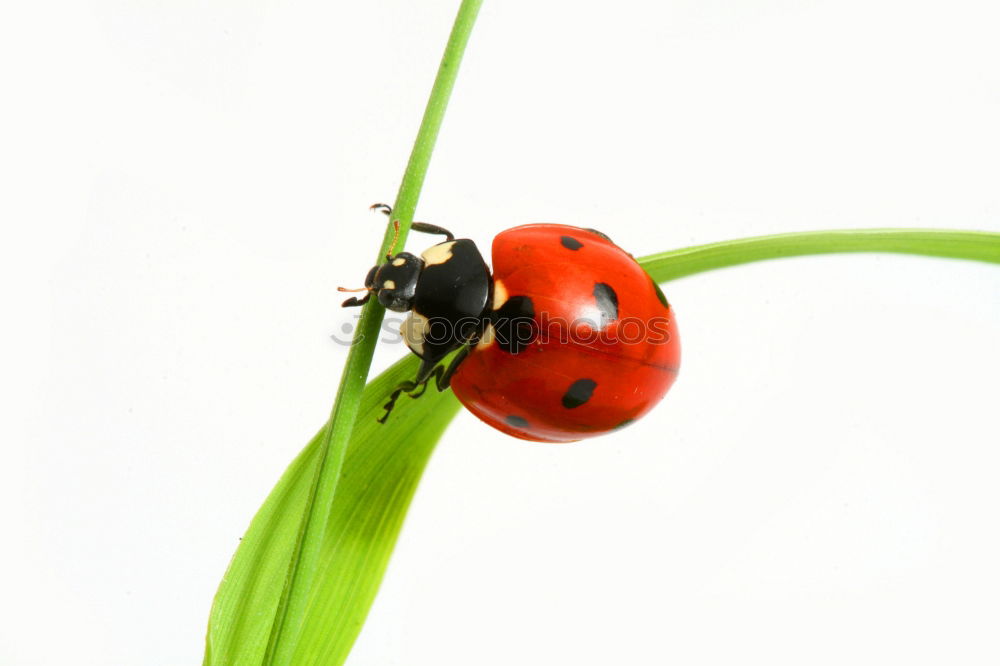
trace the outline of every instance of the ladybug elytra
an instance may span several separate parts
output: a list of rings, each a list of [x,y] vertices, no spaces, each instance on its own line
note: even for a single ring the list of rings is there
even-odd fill
[[[673,311],[657,285],[633,258],[599,231],[555,224],[528,224],[501,232],[492,242],[493,274],[472,240],[456,238],[444,228],[417,222],[412,230],[444,235],[446,240],[427,249],[419,257],[406,252],[388,255],[385,263],[372,267],[365,281],[366,297],[347,299],[345,307],[361,305],[373,294],[389,310],[411,313],[399,330],[410,350],[422,360],[416,378],[398,386],[385,406],[384,423],[402,392],[418,398],[433,378],[439,392],[450,386],[461,403],[482,421],[510,435],[532,441],[567,442],[599,435],[630,424],[648,412],[666,394],[678,372],[680,351]]]

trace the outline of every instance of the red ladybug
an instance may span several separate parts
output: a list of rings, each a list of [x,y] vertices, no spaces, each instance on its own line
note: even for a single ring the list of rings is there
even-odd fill
[[[413,230],[445,235],[447,240],[429,248],[419,257],[402,251],[368,272],[365,298],[345,300],[344,307],[363,304],[373,294],[390,310],[412,313],[400,328],[405,341],[422,362],[415,381],[401,384],[388,400],[384,421],[403,391],[418,397],[433,377],[439,391],[450,386],[462,404],[482,421],[512,436],[533,441],[568,442],[598,435],[626,426],[648,412],[662,398],[675,380],[679,365],[680,347],[673,311],[661,291],[633,258],[598,231],[556,224],[530,224],[506,230],[493,239],[493,275],[473,242],[432,225],[413,223]],[[446,367],[442,362],[454,350],[460,350]]]

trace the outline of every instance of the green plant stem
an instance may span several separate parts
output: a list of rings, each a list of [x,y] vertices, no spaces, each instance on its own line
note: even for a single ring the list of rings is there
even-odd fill
[[[458,11],[418,132],[395,203],[394,215],[400,222],[400,247],[404,241],[412,219],[438,133],[446,110],[459,69],[461,60],[483,0],[463,0]],[[391,241],[391,228],[385,237]]]
[[[373,299],[363,308],[324,436],[319,463],[290,563],[288,576],[272,627],[264,662],[268,666],[290,664],[302,626],[346,450],[357,417],[361,395],[370,366],[385,310]],[[463,0],[458,11],[395,202],[393,218],[399,222],[399,246],[405,242],[444,114],[456,79],[460,63],[482,0]],[[380,261],[392,244],[395,233],[390,223],[375,261]]]
[[[849,229],[793,233],[752,237],[689,247],[639,258],[639,263],[658,282],[664,282],[706,271],[775,258],[835,253],[881,252],[910,254],[976,260],[1000,264],[1000,234],[991,232],[923,229]]]

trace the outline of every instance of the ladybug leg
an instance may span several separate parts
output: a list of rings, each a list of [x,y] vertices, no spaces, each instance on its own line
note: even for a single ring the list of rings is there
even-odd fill
[[[371,296],[373,292],[370,292],[360,299],[356,297],[352,297],[347,299],[342,303],[342,307],[358,307],[362,306],[367,303]]]
[[[415,380],[401,382],[391,394],[388,401],[384,406],[385,412],[381,417],[377,419],[379,423],[385,423],[389,415],[394,408],[397,400],[404,393],[410,393],[422,385],[425,385],[428,380],[433,374],[435,368],[435,364],[424,360],[421,364],[416,376]]]
[[[439,226],[423,222],[414,222],[410,225],[412,230],[424,233],[440,235],[444,235],[446,237],[446,241],[454,241],[454,236],[450,231]]]
[[[434,367],[429,376],[420,383],[420,390],[416,392],[409,392],[410,398],[419,398],[426,391],[432,377],[439,393],[449,388],[451,378],[461,363],[469,354],[471,349],[471,345],[467,345],[454,357],[447,367],[440,365]]]
[[[395,406],[396,402],[402,393],[411,391],[418,386],[415,382],[409,381],[403,382],[393,391],[388,400],[383,407],[385,411],[382,416],[377,419],[379,423],[384,424]]]
[[[475,341],[468,344],[460,350],[452,360],[446,369],[435,377],[435,383],[439,393],[450,387],[450,380],[462,362],[467,358],[475,344]],[[440,370],[444,366],[439,366]]]
[[[411,229],[419,232],[438,235],[442,235],[446,237],[446,241],[454,241],[454,235],[448,230],[433,224],[422,222],[412,222]],[[370,210],[381,212],[387,216],[391,217],[393,208],[387,204],[381,203],[376,203],[370,206]]]
[[[432,377],[437,385],[440,376],[444,370],[443,366],[438,365],[433,369],[430,376],[423,381],[416,384],[413,389],[407,391],[407,394],[410,398],[415,399],[421,397],[426,390]]]
[[[473,345],[467,343],[445,368],[443,364],[434,365],[423,360],[415,380],[401,382],[392,393],[384,406],[385,412],[381,417],[377,419],[379,423],[385,423],[395,406],[398,399],[403,393],[407,393],[411,398],[418,398],[423,395],[427,388],[432,378],[438,391],[442,392],[449,387],[451,378],[461,363],[469,354]]]

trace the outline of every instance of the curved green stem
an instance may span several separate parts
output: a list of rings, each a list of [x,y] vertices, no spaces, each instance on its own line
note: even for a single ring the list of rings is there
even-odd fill
[[[363,309],[349,354],[344,367],[341,381],[328,423],[324,430],[319,461],[289,566],[288,576],[278,605],[263,664],[291,664],[306,611],[347,447],[357,418],[361,396],[371,363],[384,310],[373,298]],[[483,0],[463,0],[455,20],[396,199],[393,216],[399,223],[399,246],[405,242],[437,137],[465,48]],[[390,223],[376,259],[380,261],[391,245],[395,232]]]
[[[974,260],[996,263],[1000,263],[1000,233],[989,232],[922,229],[848,229],[759,236],[695,246],[642,257],[637,260],[657,282],[665,282],[705,271],[769,259],[818,254],[872,252],[900,253]]]

